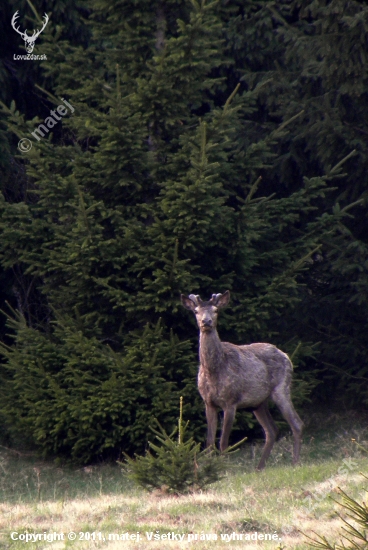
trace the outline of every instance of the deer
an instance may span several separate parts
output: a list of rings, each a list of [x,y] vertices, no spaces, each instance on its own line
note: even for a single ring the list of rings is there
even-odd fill
[[[263,470],[278,435],[278,429],[268,409],[268,400],[272,399],[291,428],[293,435],[293,465],[299,461],[303,423],[293,406],[290,395],[290,390],[293,367],[288,355],[270,343],[254,343],[246,345],[237,345],[220,340],[217,330],[218,310],[228,305],[231,297],[228,290],[222,294],[213,294],[209,301],[202,301],[199,295],[181,295],[182,306],[194,313],[199,327],[199,355],[198,388],[205,405],[207,425],[207,433],[206,448],[215,446],[219,409],[223,410],[223,420],[219,451],[224,452],[228,447],[229,437],[237,409],[251,409],[265,432],[265,443],[257,469]]]
[[[19,11],[17,10],[13,16],[11,23],[14,30],[20,34],[22,38],[25,42],[25,45],[27,53],[32,53],[35,45],[36,40],[40,34],[45,28],[49,20],[48,14],[44,13],[44,22],[42,28],[39,30],[33,30],[33,36],[27,36],[27,30],[23,33],[15,26]]]

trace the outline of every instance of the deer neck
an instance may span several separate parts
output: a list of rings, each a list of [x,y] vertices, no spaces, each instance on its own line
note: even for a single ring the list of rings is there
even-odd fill
[[[210,372],[216,372],[220,370],[223,363],[224,354],[221,342],[218,334],[216,330],[212,330],[211,332],[200,332],[200,336],[199,357],[201,366]]]

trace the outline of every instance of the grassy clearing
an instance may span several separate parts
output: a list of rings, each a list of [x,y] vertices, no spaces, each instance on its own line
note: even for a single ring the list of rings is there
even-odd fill
[[[121,472],[119,467],[112,465],[91,466],[84,468],[61,468],[32,456],[28,457],[0,448],[0,548],[15,550],[29,548],[61,550],[65,548],[152,549],[217,548],[250,549],[308,549],[307,541],[299,530],[311,535],[313,530],[335,541],[341,529],[341,521],[335,514],[339,508],[328,496],[337,496],[336,485],[359,500],[363,500],[368,483],[358,472],[368,473],[368,456],[358,445],[368,449],[368,430],[350,415],[342,422],[340,417],[314,418],[314,426],[305,432],[301,466],[291,467],[292,440],[284,437],[276,445],[266,470],[255,474],[254,469],[260,454],[262,443],[245,446],[231,462],[226,477],[206,491],[185,496],[168,496],[159,492],[148,494],[132,485]],[[75,532],[78,540],[50,542],[44,540],[30,543],[11,539],[11,532],[26,533],[62,533]],[[220,535],[255,533],[277,535],[279,540],[233,540],[226,542],[220,539]],[[109,541],[107,534],[140,533],[141,541]],[[157,530],[161,536],[170,533],[185,535],[184,540],[147,540],[145,532],[155,534]],[[80,540],[80,532],[95,533],[95,540]],[[217,535],[218,540],[200,540],[202,534]],[[320,425],[324,426],[323,432],[316,429]],[[192,535],[192,541],[188,542],[188,535]]]

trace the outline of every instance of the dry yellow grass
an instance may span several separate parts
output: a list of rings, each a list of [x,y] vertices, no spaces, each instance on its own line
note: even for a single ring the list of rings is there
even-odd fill
[[[193,549],[204,550],[230,548],[234,550],[274,550],[281,548],[288,550],[309,550],[308,540],[301,532],[313,536],[313,531],[327,537],[329,541],[336,541],[340,536],[342,523],[335,512],[345,513],[329,496],[339,499],[338,486],[360,502],[366,499],[367,480],[360,473],[368,474],[367,448],[368,444],[366,422],[351,428],[351,415],[348,414],[345,429],[340,417],[314,422],[314,426],[323,426],[323,433],[313,426],[313,436],[305,435],[301,466],[291,467],[292,439],[284,438],[277,442],[266,469],[260,473],[254,472],[261,446],[245,445],[234,461],[225,478],[206,491],[182,496],[169,496],[163,492],[148,493],[134,486],[121,472],[120,468],[114,465],[88,466],[81,468],[58,468],[51,463],[0,448],[0,549],[5,550],[25,550],[29,548],[40,550],[86,549],[131,550],[178,550]],[[11,539],[21,534],[38,534],[63,533],[65,540],[28,542]],[[147,540],[146,533],[183,535],[183,540]],[[279,540],[247,540],[246,536],[256,532],[263,534],[276,534]],[[118,535],[140,533],[140,540],[109,540],[108,533]],[[233,534],[243,535],[243,540],[223,541],[220,536]],[[217,540],[200,540],[203,535],[217,535]],[[96,533],[88,539],[80,540],[80,533]],[[76,541],[66,540],[69,532],[76,532]]]
[[[307,540],[299,531],[309,534],[315,531],[333,540],[337,538],[342,523],[332,512],[338,508],[326,495],[334,482],[349,493],[359,497],[367,483],[358,471],[367,471],[367,461],[363,458],[354,458],[355,469],[339,475],[340,460],[302,466],[294,468],[290,466],[271,466],[262,473],[242,473],[239,466],[224,479],[206,492],[182,496],[168,496],[158,492],[150,494],[129,485],[118,493],[104,486],[103,467],[91,471],[79,470],[74,473],[81,488],[85,485],[86,491],[79,496],[69,496],[63,493],[61,498],[36,500],[29,498],[15,502],[10,497],[0,504],[0,520],[1,544],[3,548],[15,550],[29,548],[60,550],[66,548],[85,549],[95,548],[120,549],[177,549],[196,548],[201,549],[226,548],[251,550],[284,548],[297,550],[308,548]],[[15,532],[21,534],[64,533],[65,541],[48,541],[27,542],[12,539],[10,534]],[[49,479],[50,465],[39,463],[33,470],[34,481],[41,485],[44,494],[47,488],[42,486]],[[171,533],[184,535],[183,540],[147,540],[146,533],[157,533],[161,535]],[[280,540],[244,540],[246,533],[250,533],[276,534]],[[310,513],[304,509],[306,495],[324,495],[320,502],[313,500],[317,507]],[[109,540],[108,533],[117,535],[140,533],[140,540]],[[222,541],[220,535],[234,533],[243,534],[243,540]],[[94,533],[95,540],[82,540],[80,533]],[[76,541],[67,541],[67,535],[70,531],[77,534]],[[217,540],[200,540],[203,535],[217,535]],[[113,471],[119,480],[122,476],[120,470],[110,468],[110,475]]]

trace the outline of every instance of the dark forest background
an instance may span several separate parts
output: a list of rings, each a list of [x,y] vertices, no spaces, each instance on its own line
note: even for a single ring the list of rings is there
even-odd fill
[[[218,320],[220,337],[235,343],[271,342],[290,354],[296,369],[292,397],[302,417],[305,404],[362,409],[368,404],[368,226],[367,222],[368,140],[368,5],[356,0],[201,1],[177,0],[9,0],[1,5],[0,79],[1,117],[0,273],[1,289],[0,431],[7,445],[29,444],[46,455],[83,463],[144,450],[154,416],[169,430],[177,423],[179,396],[184,395],[184,415],[198,441],[204,438],[204,408],[196,388],[197,332],[194,320],[179,303],[180,293],[200,294],[204,299],[229,289],[233,300]],[[49,14],[49,23],[35,43],[34,55],[47,55],[47,60],[21,60],[13,57],[26,54],[23,40],[10,25],[17,9],[20,30],[41,28],[43,13]],[[31,135],[64,100],[74,107],[39,142]],[[238,413],[234,441],[249,433],[254,423],[250,412]],[[23,137],[31,140],[32,150],[23,153],[16,146]]]

